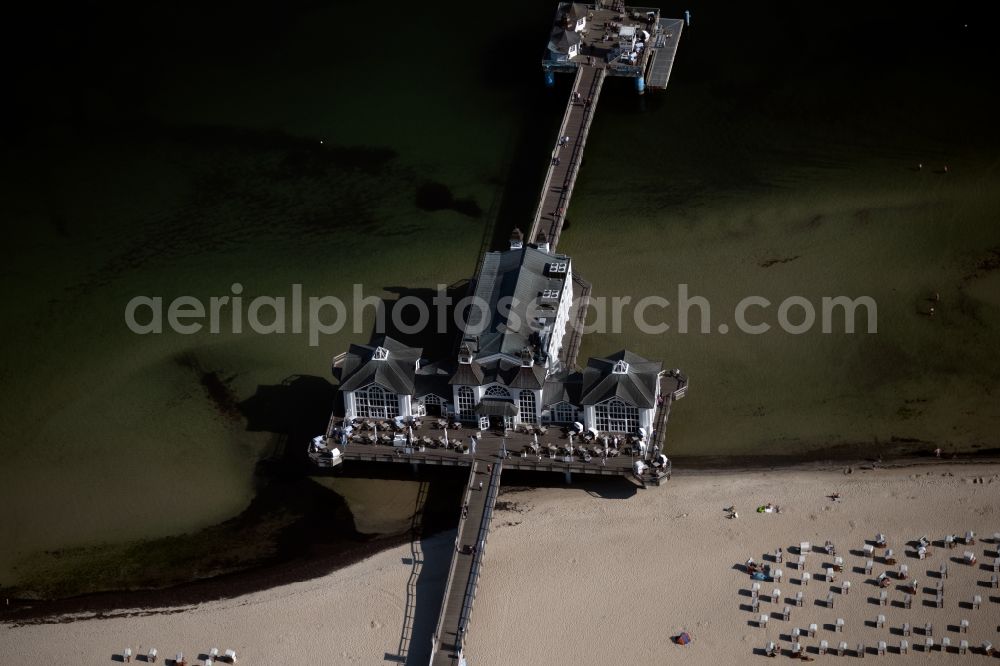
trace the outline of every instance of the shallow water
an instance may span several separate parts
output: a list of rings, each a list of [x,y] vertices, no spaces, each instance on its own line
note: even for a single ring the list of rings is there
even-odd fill
[[[543,4],[481,22],[475,39],[421,41],[418,61],[405,48],[364,50],[367,35],[343,28],[342,7],[247,8],[224,40],[214,31],[232,16],[172,17],[147,45],[129,35],[117,50],[92,46],[90,79],[68,70],[72,95],[42,94],[21,136],[8,139],[2,167],[11,246],[3,270],[5,350],[0,358],[5,394],[0,413],[0,586],[17,580],[16,566],[41,550],[143,539],[198,530],[241,512],[255,495],[256,465],[279,441],[267,428],[251,431],[239,404],[295,374],[327,377],[331,357],[368,334],[338,333],[312,348],[304,335],[133,335],[123,326],[123,306],[134,294],[224,296],[239,281],[246,297],[286,294],[298,282],[306,295],[347,295],[356,281],[373,294],[452,283],[469,276],[489,220],[498,210],[500,231],[528,216],[564,91],[544,92],[537,64],[551,9]],[[561,245],[599,295],[673,294],[682,281],[726,320],[739,297],[870,295],[879,303],[878,335],[641,335],[633,331],[585,338],[582,356],[629,347],[691,373],[692,391],[674,410],[667,441],[680,454],[792,453],[839,444],[913,439],[961,448],[998,446],[996,394],[999,373],[1000,277],[987,269],[999,242],[997,172],[1000,138],[990,113],[997,93],[982,87],[985,28],[973,13],[941,27],[941,48],[932,53],[911,46],[924,20],[878,14],[829,16],[765,5],[725,10],[695,5],[667,94],[638,99],[629,85],[609,85],[603,95]],[[399,529],[412,490],[373,480],[369,489],[342,489],[355,507],[393,502],[373,531]],[[443,183],[457,199],[471,198],[487,215],[422,210],[415,195],[427,181]],[[462,34],[469,9],[457,3],[411,19],[412,34]],[[942,298],[933,319],[918,313],[934,291]],[[202,382],[212,372],[224,389],[222,399]]]

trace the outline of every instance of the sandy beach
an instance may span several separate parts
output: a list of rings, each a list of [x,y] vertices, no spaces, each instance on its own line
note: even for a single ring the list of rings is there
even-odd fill
[[[817,636],[801,640],[808,650],[825,638],[831,645],[888,642],[890,663],[920,657],[895,655],[903,622],[914,626],[910,652],[921,653],[923,624],[931,621],[936,646],[947,635],[956,648],[963,638],[976,647],[985,639],[999,645],[1000,591],[988,587],[997,546],[987,541],[1000,527],[996,499],[1000,484],[1000,465],[937,465],[892,469],[841,471],[785,471],[686,475],[680,470],[667,488],[631,491],[620,485],[514,490],[502,494],[467,643],[467,656],[477,664],[616,664],[625,654],[633,664],[653,664],[679,658],[697,664],[744,663],[771,639],[787,650],[792,629],[818,624]],[[157,647],[161,656],[183,651],[189,659],[213,647],[237,649],[244,663],[267,664],[316,661],[335,664],[380,664],[399,651],[411,572],[411,546],[403,545],[321,578],[238,598],[148,615],[124,610],[119,617],[2,628],[0,664],[67,658],[80,663],[108,663],[125,647]],[[421,663],[422,643],[431,635],[453,534],[443,534],[420,542],[424,564],[416,579],[414,641],[407,663]],[[877,604],[878,588],[868,581],[889,568],[877,558],[872,575],[863,574],[862,546],[880,531],[920,585],[910,610],[902,608],[901,582],[893,579],[886,607]],[[751,578],[737,567],[751,556],[758,561],[779,547],[785,550],[784,581],[762,583],[760,612],[773,615],[766,629],[758,628],[749,609]],[[833,585],[818,578],[832,558],[813,552],[805,560],[814,581],[803,587],[790,550],[801,541],[823,544],[829,538],[844,558],[844,571]],[[919,561],[908,542],[925,534],[933,541],[971,530],[979,537],[975,546],[933,547],[927,560]],[[940,564],[948,564],[943,609],[932,604]],[[681,648],[669,640],[680,631],[689,631],[694,642]],[[781,513],[758,514],[754,508],[769,501],[781,507]],[[975,568],[958,562],[969,549],[980,559]],[[839,618],[846,622],[843,634],[824,628]],[[776,619],[785,605],[792,606],[791,622]],[[727,520],[724,508],[735,504],[741,517]],[[824,607],[830,587],[836,587],[834,608]],[[982,595],[981,609],[967,608],[974,594]],[[781,588],[781,600],[775,605],[769,599],[773,587]],[[853,582],[847,597],[838,593],[843,580]],[[801,609],[786,599],[805,592]],[[884,628],[872,627],[878,614],[887,616]],[[969,633],[958,633],[961,619],[969,619]]]

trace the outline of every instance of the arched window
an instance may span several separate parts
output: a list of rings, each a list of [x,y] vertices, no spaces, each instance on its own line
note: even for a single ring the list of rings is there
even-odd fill
[[[399,403],[397,394],[388,391],[375,384],[354,392],[356,416],[363,418],[378,418],[382,419],[391,418],[399,415]]]
[[[467,386],[463,386],[458,389],[457,398],[458,403],[457,406],[459,418],[463,420],[470,420],[474,418],[475,398],[474,392],[472,388]]]
[[[493,385],[486,389],[485,396],[489,397],[510,399],[511,396],[508,390],[502,386],[497,385]]]
[[[555,423],[571,423],[576,420],[576,410],[573,405],[567,402],[560,402],[552,409],[552,418]]]
[[[519,417],[521,422],[526,423],[537,423],[536,402],[534,392],[527,390],[522,390],[519,395]]]
[[[639,427],[639,409],[615,397],[602,403],[595,405],[595,415],[596,429],[600,431],[632,433]]]

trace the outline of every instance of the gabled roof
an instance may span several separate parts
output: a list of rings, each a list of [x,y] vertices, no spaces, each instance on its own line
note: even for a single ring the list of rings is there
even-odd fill
[[[545,382],[545,368],[536,364],[529,367],[525,366],[520,367],[517,372],[511,380],[509,386],[513,388],[538,390],[542,388]]]
[[[460,363],[449,381],[450,384],[455,385],[479,386],[483,384],[484,372],[479,363],[474,361],[471,363]]]
[[[396,394],[412,394],[414,390],[414,378],[417,364],[423,349],[409,347],[387,336],[383,336],[373,345],[351,345],[340,367],[340,390],[345,391],[357,390],[374,382]],[[380,356],[385,351],[385,360],[376,360],[376,356]]]
[[[542,305],[540,296],[547,290],[561,293],[569,272],[565,269],[571,261],[567,256],[544,251],[533,247],[523,247],[518,249],[487,253],[476,280],[475,296],[476,302],[486,304],[488,308],[487,312],[470,311],[466,328],[467,335],[478,335],[478,347],[475,354],[476,359],[498,354],[519,358],[525,349],[539,351],[548,349],[552,320],[544,331],[534,321]],[[553,310],[550,318],[554,319],[558,301],[543,304]],[[551,264],[561,264],[564,272],[556,273],[549,270]],[[499,307],[502,299],[510,299],[509,309]]]
[[[562,8],[568,18],[575,20],[586,17],[588,15],[589,9],[587,5],[582,3],[577,3],[569,2],[562,6]]]
[[[582,380],[582,374],[578,372],[563,372],[551,377],[544,383],[542,398],[542,407],[549,407],[564,401],[579,406]]]
[[[617,396],[636,407],[651,408],[655,406],[657,377],[662,368],[662,362],[648,360],[626,350],[622,350],[606,358],[590,358],[583,374],[581,405],[593,405]],[[627,371],[619,373],[613,372],[618,361],[626,361]]]
[[[422,365],[416,372],[414,382],[415,387],[413,395],[418,398],[432,394],[451,400],[452,392],[449,382],[453,369],[449,360]]]
[[[556,27],[552,32],[550,36],[549,49],[554,52],[561,53],[568,53],[571,46],[578,45],[581,40],[580,34],[572,30],[567,30],[561,27]]]

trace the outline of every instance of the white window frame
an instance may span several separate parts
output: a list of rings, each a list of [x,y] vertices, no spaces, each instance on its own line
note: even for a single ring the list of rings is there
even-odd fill
[[[522,423],[527,423],[534,424],[538,422],[537,411],[537,400],[533,391],[527,390],[522,390],[518,396],[519,418]]]
[[[595,422],[594,426],[598,431],[631,433],[636,431],[641,424],[639,408],[618,398],[612,398],[594,406]]]

